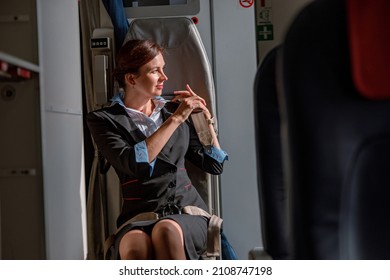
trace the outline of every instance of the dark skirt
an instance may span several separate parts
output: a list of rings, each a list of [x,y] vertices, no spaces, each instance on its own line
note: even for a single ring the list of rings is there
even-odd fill
[[[183,214],[176,214],[172,215],[166,216],[158,220],[144,221],[138,221],[127,225],[119,231],[116,235],[115,240],[115,244],[113,250],[113,255],[116,256],[116,259],[120,259],[119,254],[119,245],[120,241],[124,234],[131,230],[135,229],[139,229],[149,234],[150,234],[154,225],[159,221],[165,219],[169,219],[173,220],[179,224],[183,232],[184,239],[184,243],[187,259],[192,260],[199,260],[202,254],[206,251],[207,247],[207,234],[208,220],[206,217],[202,216]]]

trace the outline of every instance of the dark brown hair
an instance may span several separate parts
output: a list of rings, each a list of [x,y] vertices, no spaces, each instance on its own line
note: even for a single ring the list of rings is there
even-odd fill
[[[141,67],[150,61],[160,53],[163,53],[164,49],[156,43],[150,40],[129,40],[122,46],[117,55],[116,66],[113,73],[114,77],[118,82],[120,87],[125,87],[124,75],[128,73],[138,74],[139,68]]]

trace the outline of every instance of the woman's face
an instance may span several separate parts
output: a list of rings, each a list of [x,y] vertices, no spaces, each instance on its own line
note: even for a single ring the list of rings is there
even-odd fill
[[[135,83],[134,87],[139,93],[144,94],[151,98],[162,95],[163,83],[168,79],[163,70],[165,66],[165,62],[163,57],[161,53],[160,53],[148,63],[142,66],[139,70],[139,75],[134,78]]]

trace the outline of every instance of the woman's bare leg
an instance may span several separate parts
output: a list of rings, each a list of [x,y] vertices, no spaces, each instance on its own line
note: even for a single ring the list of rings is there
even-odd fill
[[[183,233],[181,227],[175,221],[167,219],[163,220],[158,222],[153,228],[151,236],[152,241],[155,255],[156,259],[167,260],[186,260],[184,245]]]
[[[119,252],[121,260],[141,260],[152,259],[153,255],[153,251],[152,242],[150,236],[144,232],[140,230],[136,229],[137,230],[132,230],[126,233],[122,238],[119,245]]]

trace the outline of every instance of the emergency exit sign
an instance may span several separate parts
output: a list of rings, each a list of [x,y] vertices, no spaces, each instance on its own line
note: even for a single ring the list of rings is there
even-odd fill
[[[265,41],[272,40],[274,39],[273,26],[272,24],[260,24],[262,25],[257,25],[257,40],[260,41]]]

